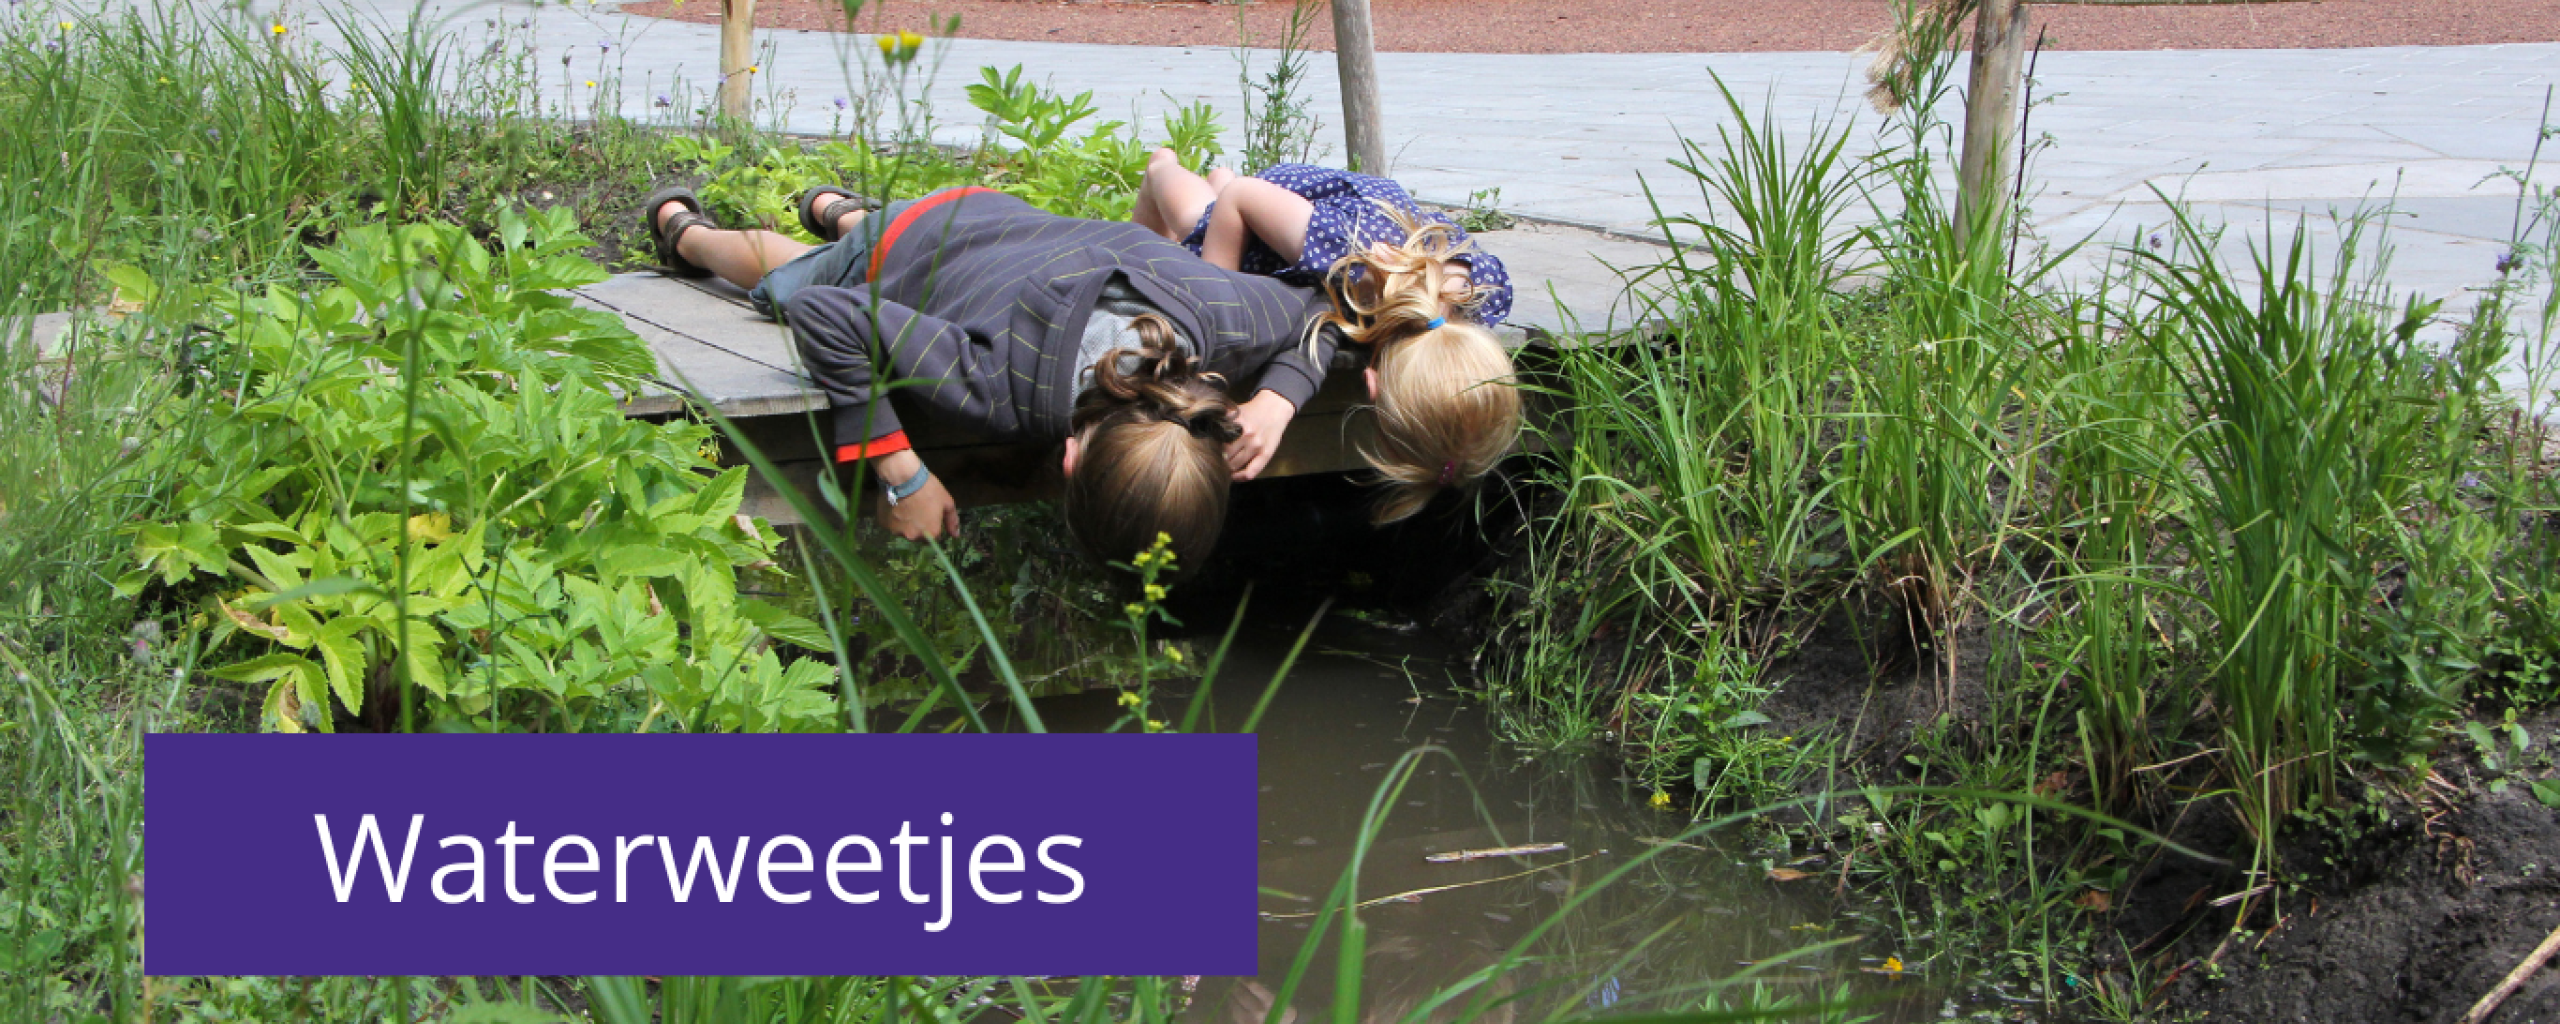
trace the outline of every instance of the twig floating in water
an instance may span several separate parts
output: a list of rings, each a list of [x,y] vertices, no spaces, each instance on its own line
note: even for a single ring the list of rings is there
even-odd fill
[[[1486,849],[1452,851],[1427,855],[1425,861],[1431,863],[1456,863],[1484,859],[1522,856],[1564,852],[1567,848],[1566,844],[1559,842],[1550,842]]]
[[[1560,868],[1608,853],[1603,849],[1558,863],[1493,878],[1413,890],[1363,901],[1355,905],[1357,909],[1392,903],[1418,903],[1424,895],[1512,880]],[[1314,918],[1322,912],[1276,913],[1266,911],[1260,915],[1264,921]]]

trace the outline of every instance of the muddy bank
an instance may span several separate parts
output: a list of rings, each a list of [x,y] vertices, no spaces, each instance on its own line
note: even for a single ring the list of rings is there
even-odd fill
[[[2362,811],[2331,829],[2298,828],[2283,846],[2289,864],[2308,884],[2282,902],[2280,919],[2266,911],[2252,914],[2253,932],[2231,937],[2229,912],[2184,909],[2199,889],[2229,893],[2233,879],[2200,878],[2188,872],[2163,872],[2135,891],[2117,933],[2137,945],[2163,926],[2185,933],[2155,959],[2172,967],[2145,974],[2159,980],[2165,1009],[2230,1020],[2349,1024],[2457,1021],[2560,925],[2560,811],[2542,804],[2519,775],[2495,792],[2493,775],[2468,751],[2440,762],[2425,801],[2375,795],[2383,814]],[[2499,1024],[2560,1021],[2560,970],[2546,968],[2506,1001],[2489,1021]],[[2560,709],[2522,719],[2542,751],[2560,737]],[[2208,962],[2217,946],[2223,949],[2218,973]]]
[[[2560,813],[2537,799],[2530,783],[2551,775],[2560,737],[2560,707],[2519,715],[2532,749],[2500,766],[2484,762],[2472,740],[2456,731],[2436,753],[2431,778],[2360,769],[2341,782],[2341,809],[2296,818],[2277,846],[2293,888],[2256,901],[2235,933],[2236,903],[2213,903],[2245,889],[2251,843],[2219,796],[2218,767],[2205,757],[2158,771],[2147,800],[2126,817],[2227,862],[2220,865],[2144,848],[2120,886],[2067,889],[2051,923],[2061,932],[2087,927],[2086,954],[2065,960],[2071,997],[2096,992],[2165,1020],[2455,1022],[2560,924]],[[2021,722],[2014,683],[2033,655],[1980,621],[1966,623],[1941,645],[1915,639],[1888,608],[1862,607],[1853,596],[1824,612],[1769,626],[1791,632],[1786,654],[1768,663],[1773,693],[1760,709],[1777,732],[1837,738],[1841,763],[1862,783],[1968,784],[1970,768],[2035,741],[2032,716]],[[1490,577],[1440,588],[1424,619],[1464,643],[1503,645],[1504,595],[1525,584],[1516,538],[1496,537],[1478,556]],[[2491,1022],[2560,1022],[2560,969],[2547,968],[2504,1003]],[[2087,779],[2074,751],[2038,764],[2032,786],[2042,794],[2084,806],[2094,803]],[[1869,890],[1901,890],[1916,908],[1950,892],[1944,878],[1906,867],[1884,875],[1861,873]],[[1594,667],[1619,665],[1626,640],[1603,629],[1581,655]],[[1863,838],[1799,819],[1790,830],[1814,843],[1858,847]],[[2191,742],[2211,736],[2210,719],[2181,713]],[[2078,866],[2046,849],[2039,861],[2059,876]],[[2076,705],[2066,679],[2053,707],[2063,722]],[[2509,744],[2503,716],[2482,712],[2479,720]],[[2066,847],[2087,832],[2055,821]],[[1966,886],[2006,887],[2011,878],[1974,878]],[[2073,998],[2067,1012],[2094,1012],[2094,1000]],[[1819,773],[1798,785],[1809,793],[1825,782]],[[2071,730],[2047,726],[2047,746]]]

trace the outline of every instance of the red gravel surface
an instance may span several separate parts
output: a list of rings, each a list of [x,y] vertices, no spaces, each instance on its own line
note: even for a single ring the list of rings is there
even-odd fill
[[[1486,53],[1844,51],[1867,43],[1892,24],[1888,0],[1372,0],[1374,29],[1380,51]],[[2052,50],[2119,50],[2207,48],[2293,48],[2560,41],[2560,0],[2296,0],[2292,2],[2187,4],[2039,3],[2032,8]],[[953,14],[960,18],[958,35],[971,38],[1184,46],[1234,46],[1242,28],[1259,46],[1276,43],[1291,5],[1283,0],[1238,4],[1197,0],[875,0],[862,11],[860,31],[931,30]],[[841,31],[844,21],[840,0],[756,0],[759,27]],[[622,6],[631,13],[703,22],[718,21],[719,0],[648,0]],[[1319,5],[1310,48],[1330,49],[1329,20]]]

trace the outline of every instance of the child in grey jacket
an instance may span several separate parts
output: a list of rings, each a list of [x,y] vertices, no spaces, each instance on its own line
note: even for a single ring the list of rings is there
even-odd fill
[[[1168,534],[1179,567],[1197,567],[1215,541],[1230,481],[1259,473],[1296,410],[1320,388],[1337,336],[1322,324],[1330,304],[1311,290],[1215,267],[1135,224],[1061,218],[989,189],[952,189],[866,215],[824,190],[804,200],[803,219],[830,243],[811,248],[770,232],[720,231],[681,190],[654,196],[644,210],[663,263],[680,273],[715,274],[752,290],[757,305],[790,325],[811,378],[829,397],[838,460],[870,460],[884,487],[881,520],[903,536],[928,538],[957,527],[956,506],[914,453],[881,385],[900,386],[938,415],[1003,438],[1064,440],[1067,521],[1082,545],[1097,559],[1126,560]],[[1238,404],[1224,392],[1240,385],[1252,397]]]

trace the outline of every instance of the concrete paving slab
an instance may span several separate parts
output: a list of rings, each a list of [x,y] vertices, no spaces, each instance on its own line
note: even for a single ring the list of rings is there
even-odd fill
[[[2465,198],[2401,198],[2392,203],[2393,223],[2411,229],[2497,242],[2511,238],[2519,226],[2517,219],[2518,206],[2515,196],[2479,195]]]
[[[2241,206],[2272,201],[2323,211],[2338,198],[2296,176],[2306,167],[2433,161],[2520,162],[2534,138],[2545,89],[2560,80],[2560,43],[2465,47],[2044,53],[2040,60],[2032,131],[2056,144],[2036,165],[2040,195],[2118,195],[2168,174],[2226,174],[2199,213],[2250,215]],[[1389,151],[1414,169],[1418,195],[1448,204],[1499,186],[1507,209],[1547,218],[1639,229],[1651,215],[1638,175],[1662,181],[1683,136],[1713,145],[1714,129],[1729,120],[1718,79],[1751,110],[1773,109],[1781,133],[1800,140],[1815,118],[1853,118],[1851,158],[1875,152],[1881,119],[1863,106],[1865,56],[1841,53],[1484,55],[1387,53],[1378,57]],[[1070,92],[1089,89],[1108,116],[1151,125],[1164,112],[1194,100],[1211,103],[1232,133],[1242,123],[1240,69],[1269,67],[1272,53],[1223,49],[951,40],[934,44],[941,70],[921,93],[939,115],[936,138],[966,145],[984,134],[962,91],[981,65],[1014,66]],[[713,27],[633,18],[605,4],[430,1],[429,16],[456,15],[447,32],[461,46],[479,45],[494,21],[523,26],[548,77],[560,55],[572,57],[571,73],[620,81],[619,95],[597,97],[597,106],[647,113],[663,91],[675,116],[700,106],[717,73]],[[766,33],[761,75],[765,119],[797,132],[826,133],[866,42],[825,33]],[[1330,58],[1312,56],[1305,100],[1319,120],[1318,158],[1340,160],[1339,106]],[[2447,294],[2488,280],[2473,269],[2439,281],[2412,276],[2410,287]],[[412,0],[342,0],[387,22],[409,18]],[[1704,203],[1691,189],[1663,189],[1670,212],[1704,214]],[[311,0],[300,0],[286,16],[313,28]],[[2332,150],[2340,141],[2390,144],[2381,150]],[[284,0],[246,0],[262,15]],[[2275,176],[2254,188],[2240,178],[2261,172]],[[2048,211],[2074,218],[2094,205]]]

